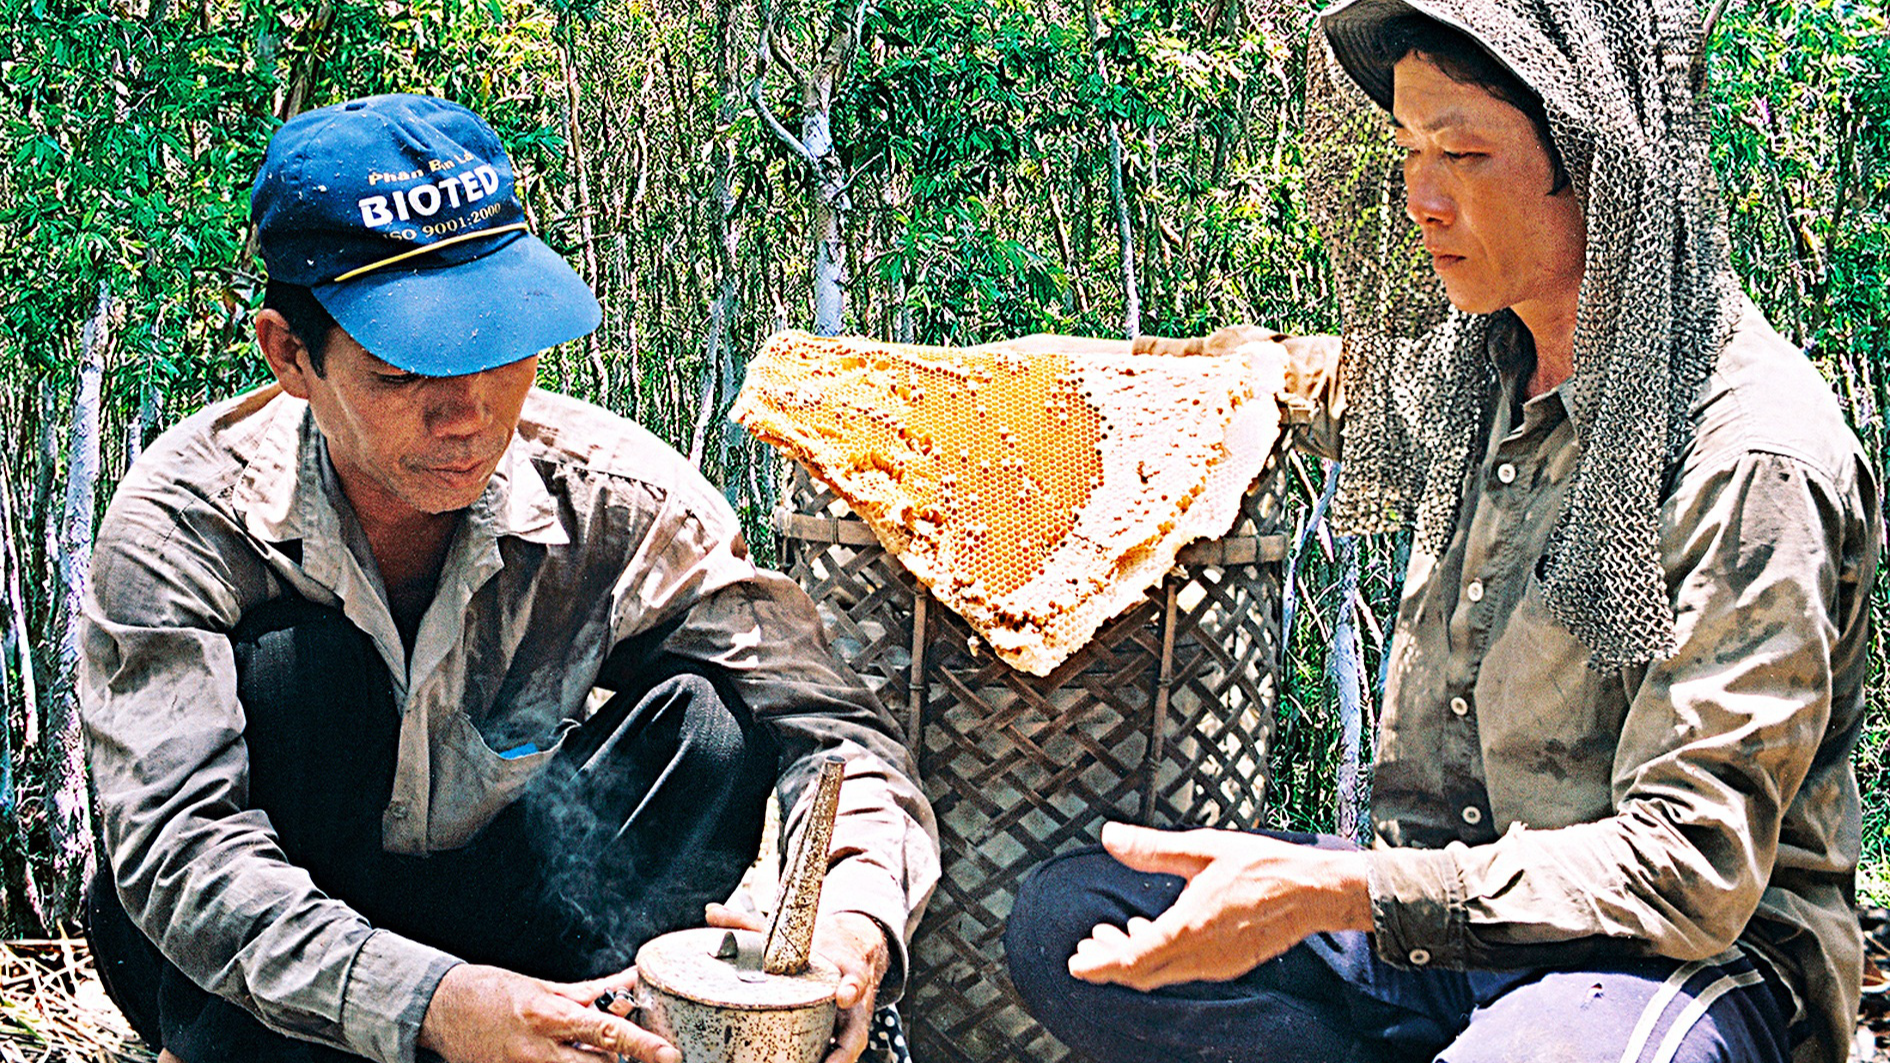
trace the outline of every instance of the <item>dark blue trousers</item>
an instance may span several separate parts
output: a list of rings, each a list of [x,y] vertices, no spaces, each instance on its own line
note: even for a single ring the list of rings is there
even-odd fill
[[[250,805],[267,813],[288,859],[308,870],[317,885],[382,926],[472,961],[568,982],[628,968],[638,945],[655,934],[700,924],[705,903],[727,899],[756,855],[777,770],[775,744],[728,687],[669,658],[655,660],[570,735],[527,791],[463,849],[419,858],[385,853],[381,844],[381,817],[391,795],[399,721],[385,669],[370,640],[335,610],[288,598],[250,612],[233,634],[250,765]],[[359,1058],[276,1034],[236,1005],[198,989],[129,921],[106,867],[88,891],[88,933],[105,988],[147,1043],[171,1049],[187,1063],[326,1063]]]
[[[1021,885],[1004,937],[1011,976],[1030,1013],[1066,1044],[1101,1063],[1348,1063],[1355,1061],[1494,1063],[1784,1063],[1792,1046],[1790,993],[1745,958],[1721,965],[1654,959],[1625,960],[1574,970],[1455,971],[1397,969],[1378,960],[1365,933],[1319,934],[1235,981],[1187,983],[1147,993],[1115,985],[1093,985],[1069,976],[1066,960],[1097,923],[1125,924],[1134,915],[1152,919],[1171,905],[1183,885],[1181,878],[1135,872],[1094,847],[1054,857],[1034,869]],[[1275,835],[1307,844],[1346,844],[1310,835]]]

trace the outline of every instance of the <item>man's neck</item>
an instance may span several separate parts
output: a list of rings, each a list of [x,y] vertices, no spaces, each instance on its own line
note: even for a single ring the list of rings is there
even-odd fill
[[[1573,371],[1573,343],[1576,321],[1576,298],[1572,295],[1567,299],[1550,306],[1541,302],[1517,304],[1513,309],[1530,333],[1535,351],[1535,369],[1524,385],[1525,398],[1532,399],[1557,387],[1569,378]]]
[[[412,654],[420,622],[437,591],[446,553],[460,517],[459,511],[446,514],[428,515],[399,526],[383,525],[380,530],[364,529],[387,595],[389,609],[408,653]]]
[[[360,491],[378,491],[378,485],[361,486],[345,474],[341,476],[342,487],[364,535],[387,596],[387,604],[407,650],[411,655],[419,624],[435,594],[444,565],[446,553],[463,511],[430,514],[405,506],[380,504],[386,499],[356,497]]]

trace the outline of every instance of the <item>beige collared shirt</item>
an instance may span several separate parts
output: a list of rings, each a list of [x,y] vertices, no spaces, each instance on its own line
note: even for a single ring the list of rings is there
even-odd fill
[[[1589,651],[1546,611],[1537,572],[1581,447],[1559,389],[1519,403],[1517,374],[1505,374],[1481,459],[1466,483],[1456,533],[1442,556],[1412,556],[1392,644],[1374,778],[1371,880],[1377,951],[1397,965],[1508,968],[1638,955],[1705,959],[1739,946],[1769,960],[1797,989],[1812,1036],[1797,1058],[1842,1063],[1858,1005],[1862,942],[1850,904],[1860,849],[1860,798],[1849,758],[1863,719],[1871,584],[1884,538],[1873,471],[1823,379],[1749,304],[1695,409],[1696,438],[1666,485],[1661,552],[1677,620],[1677,653],[1656,665],[1604,673],[1588,668]]]
[[[790,579],[752,564],[730,506],[683,458],[640,427],[583,402],[536,390],[528,398],[517,434],[484,494],[465,513],[409,655],[395,627],[381,582],[306,405],[271,387],[204,409],[155,441],[123,481],[100,528],[85,619],[81,697],[108,853],[129,915],[192,979],[250,1009],[271,1027],[383,1061],[412,1060],[417,1029],[437,981],[456,959],[370,924],[285,861],[262,814],[244,809],[248,775],[229,632],[247,611],[289,590],[340,610],[370,637],[387,665],[402,718],[393,795],[382,818],[385,849],[414,855],[460,847],[517,795],[586,712],[601,663],[619,641],[671,627],[664,650],[719,666],[780,741],[790,834],[798,827],[818,754],[836,750],[849,760],[840,821],[822,908],[863,912],[908,939],[939,873],[935,823],[890,717],[854,675],[833,662],[811,601]],[[540,752],[501,757],[529,742]]]

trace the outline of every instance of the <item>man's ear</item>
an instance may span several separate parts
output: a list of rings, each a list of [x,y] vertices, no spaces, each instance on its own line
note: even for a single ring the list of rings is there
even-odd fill
[[[275,309],[263,309],[256,314],[255,327],[257,343],[276,378],[286,392],[295,398],[307,399],[310,391],[309,378],[314,375],[307,349],[291,328],[285,316]]]

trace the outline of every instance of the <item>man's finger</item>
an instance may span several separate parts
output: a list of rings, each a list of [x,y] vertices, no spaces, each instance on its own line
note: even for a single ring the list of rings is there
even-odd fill
[[[1096,984],[1113,983],[1141,990],[1148,990],[1181,981],[1195,980],[1192,976],[1172,974],[1180,957],[1170,949],[1150,954],[1136,954],[1113,949],[1092,948],[1087,950],[1080,946],[1067,965],[1072,976]]]
[[[1111,822],[1104,825],[1101,834],[1103,846],[1116,860],[1138,871],[1171,874],[1190,879],[1218,855],[1216,832],[1208,829],[1180,832],[1155,830],[1123,823]]]
[[[822,1063],[854,1063],[866,1047],[871,1028],[872,1010],[870,1005],[841,1009],[837,1015],[833,1039],[834,1045],[824,1059]]]
[[[1136,919],[1127,931],[1104,923],[1095,927],[1090,938],[1079,943],[1068,964],[1068,969],[1073,976],[1092,982],[1115,982],[1140,988],[1139,982],[1162,971],[1174,961],[1183,922],[1182,918],[1170,919],[1165,916],[1154,921]]]
[[[630,1057],[646,1063],[681,1063],[681,1053],[665,1040],[625,1019],[596,1009],[580,1009],[566,1018],[564,1029],[558,1033],[560,1039]]]
[[[549,989],[582,1005],[590,1005],[607,994],[617,993],[627,997],[633,995],[637,982],[637,969],[633,966],[617,973],[574,983],[545,983]]]
[[[706,905],[704,910],[705,922],[707,926],[723,929],[738,929],[765,932],[768,926],[760,914],[743,911],[718,903],[711,903]]]
[[[837,1007],[843,1011],[856,1005],[869,989],[866,980],[853,973],[843,976],[835,992],[835,1002]]]
[[[1078,943],[1067,965],[1073,975],[1093,981],[1108,980],[1132,958],[1127,937],[1120,928],[1105,924],[1095,927],[1090,937]]]

